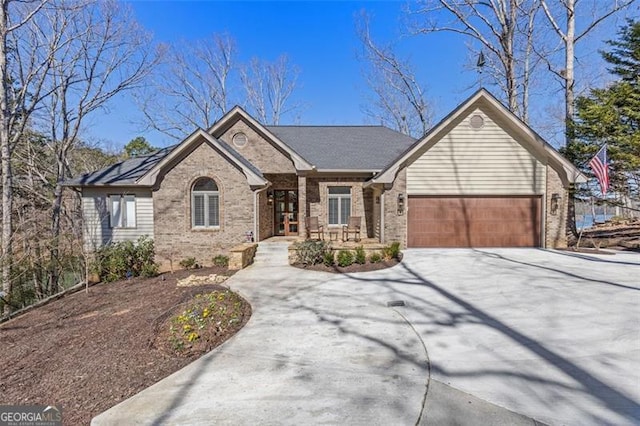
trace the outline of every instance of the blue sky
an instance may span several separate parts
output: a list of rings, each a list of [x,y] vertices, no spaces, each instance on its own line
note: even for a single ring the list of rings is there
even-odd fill
[[[401,56],[409,57],[421,81],[426,82],[427,95],[433,106],[435,119],[441,118],[468,96],[477,88],[478,77],[475,71],[465,69],[469,53],[464,39],[455,35],[442,33],[425,36],[403,37],[404,1],[284,1],[280,2],[268,1],[130,1],[136,17],[143,26],[153,33],[155,41],[169,43],[202,39],[214,33],[228,33],[236,40],[239,62],[246,62],[253,56],[272,61],[284,52],[300,70],[295,100],[305,105],[299,122],[303,124],[361,124],[370,122],[361,109],[367,98],[367,89],[361,74],[362,65],[356,57],[360,47],[355,28],[356,16],[364,9],[371,15],[371,28],[374,39],[383,42],[401,39],[398,45]],[[111,149],[119,149],[135,136],[144,135],[154,146],[165,146],[175,141],[154,132],[143,132],[135,122],[139,115],[132,100],[122,97],[112,104],[108,113],[94,117],[87,125],[86,137],[90,140],[97,141]],[[607,38],[615,37],[615,26],[606,30]]]

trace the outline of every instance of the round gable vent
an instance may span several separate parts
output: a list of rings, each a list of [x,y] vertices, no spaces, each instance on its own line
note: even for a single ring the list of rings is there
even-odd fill
[[[484,125],[484,120],[482,116],[477,114],[470,117],[470,126],[474,129],[479,129],[483,127]]]
[[[234,135],[232,139],[233,144],[237,147],[240,148],[244,147],[248,142],[248,138],[245,133],[239,132]]]

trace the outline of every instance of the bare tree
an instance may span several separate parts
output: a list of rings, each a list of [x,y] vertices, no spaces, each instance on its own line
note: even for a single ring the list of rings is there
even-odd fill
[[[540,47],[538,49],[540,56],[547,62],[549,70],[559,78],[564,89],[566,136],[568,141],[570,137],[571,127],[575,114],[575,47],[578,42],[590,34],[594,29],[608,18],[631,5],[636,0],[616,0],[604,1],[594,0],[590,3],[584,4],[577,0],[562,0],[554,2],[550,8],[548,0],[539,0],[548,22],[552,30],[560,39],[564,56],[564,60],[560,66],[555,65],[551,59],[552,55]],[[590,18],[580,31],[576,31],[577,7],[581,3],[580,11],[585,11],[589,8]]]
[[[5,297],[10,302],[12,287],[11,267],[13,259],[13,176],[11,166],[13,147],[20,138],[26,122],[33,111],[34,100],[37,101],[39,93],[30,93],[27,88],[30,84],[25,87],[17,87],[13,82],[13,76],[10,69],[10,38],[26,24],[30,22],[47,4],[48,0],[19,1],[14,0],[0,0],[0,154],[2,174],[2,236],[1,251],[2,271],[1,275],[3,290]],[[33,72],[30,76],[34,79],[41,75],[42,69],[46,67],[46,63],[35,61],[33,65]],[[9,313],[11,305],[5,305],[4,310]],[[25,109],[25,103],[29,104]]]
[[[490,79],[492,84],[497,86],[504,93],[508,108],[526,121],[528,117],[528,109],[529,87],[536,63],[532,58],[532,45],[537,14],[539,9],[538,0],[497,0],[487,1],[467,0],[426,0],[412,13],[418,17],[413,24],[413,33],[424,34],[436,32],[450,32],[465,36],[480,46],[475,53],[486,52],[486,62],[483,67]]]
[[[64,47],[59,49],[49,48],[52,53],[47,77],[44,84],[48,95],[42,105],[41,128],[46,132],[55,166],[53,175],[56,183],[52,202],[50,256],[52,265],[58,260],[59,242],[63,195],[62,181],[70,177],[69,153],[79,142],[79,137],[86,118],[96,111],[104,109],[112,98],[139,86],[150,73],[158,58],[150,45],[150,36],[137,25],[130,14],[130,10],[116,1],[98,0],[88,0],[80,7],[72,9],[54,9],[41,14],[32,24],[35,31],[43,27],[49,29],[51,34],[62,34],[65,41]],[[58,290],[58,267],[52,266],[46,291],[50,294]]]
[[[274,62],[263,61],[253,57],[248,66],[241,68],[241,80],[246,93],[247,103],[262,123],[278,125],[283,115],[299,110],[300,104],[290,104],[289,100],[296,87],[299,71],[297,67],[290,65],[287,55],[282,55]]]
[[[418,81],[410,65],[409,61],[398,58],[392,47],[388,46],[384,47],[375,43],[371,37],[369,29],[369,17],[363,14],[358,23],[358,33],[363,49],[362,58],[366,64],[365,77],[368,85],[375,95],[373,102],[368,104],[366,108],[366,113],[383,124],[393,128],[405,134],[420,137],[428,131],[431,124],[431,110],[427,101],[424,88]]]
[[[164,60],[157,69],[151,84],[139,93],[139,106],[146,119],[145,125],[176,139],[181,139],[190,133],[197,127],[209,127],[231,107],[230,79],[235,66],[235,43],[229,35],[216,35],[210,38],[194,42],[185,41],[169,47]]]

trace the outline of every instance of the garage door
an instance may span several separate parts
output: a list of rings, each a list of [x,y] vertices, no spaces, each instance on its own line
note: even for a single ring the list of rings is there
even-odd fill
[[[408,204],[408,247],[540,247],[541,207],[541,196],[483,197],[434,197],[410,196]]]

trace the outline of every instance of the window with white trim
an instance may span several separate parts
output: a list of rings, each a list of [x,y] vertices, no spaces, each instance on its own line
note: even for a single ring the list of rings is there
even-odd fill
[[[348,223],[348,219],[351,214],[351,187],[334,186],[336,187],[328,187],[328,225],[345,225]]]
[[[111,228],[136,228],[136,203],[134,195],[109,195],[110,223]]]
[[[220,212],[219,205],[219,192],[216,183],[211,178],[199,178],[193,185],[191,193],[191,206],[192,228],[218,228]]]

